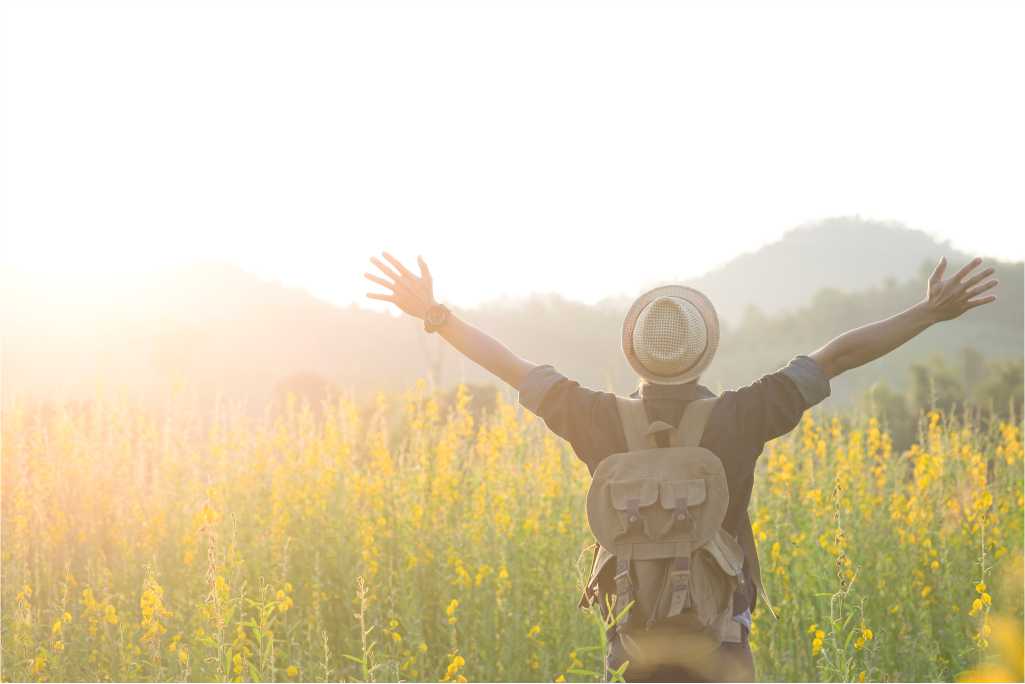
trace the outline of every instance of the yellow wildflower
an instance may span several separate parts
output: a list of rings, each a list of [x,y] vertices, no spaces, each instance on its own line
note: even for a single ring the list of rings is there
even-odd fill
[[[458,607],[459,603],[457,599],[452,599],[446,608],[446,614],[448,617],[448,624],[455,624],[458,619],[455,615],[456,610]]]

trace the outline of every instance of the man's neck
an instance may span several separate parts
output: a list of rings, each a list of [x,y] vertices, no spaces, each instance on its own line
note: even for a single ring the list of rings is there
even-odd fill
[[[642,398],[657,399],[666,398],[688,400],[711,397],[715,395],[695,380],[687,383],[677,384],[659,384],[646,381],[642,381],[635,395]]]

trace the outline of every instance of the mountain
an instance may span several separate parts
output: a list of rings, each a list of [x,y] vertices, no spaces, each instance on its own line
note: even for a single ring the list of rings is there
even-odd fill
[[[825,288],[847,291],[860,291],[879,285],[890,279],[900,282],[919,275],[925,263],[933,267],[942,255],[952,263],[964,262],[971,258],[921,231],[909,229],[900,224],[865,220],[857,217],[841,217],[828,219],[790,230],[778,241],[751,253],[745,253],[689,283],[709,295],[724,321],[737,321],[751,305],[766,314],[775,314],[798,309],[810,303],[816,292]]]
[[[489,375],[448,348],[438,336],[425,336],[418,321],[352,306],[336,307],[299,290],[262,280],[231,266],[207,264],[152,274],[132,282],[88,286],[8,272],[2,274],[3,298],[0,302],[3,399],[21,395],[85,400],[101,389],[130,392],[153,402],[164,402],[170,391],[187,391],[207,403],[217,398],[244,399],[257,409],[289,388],[315,397],[338,389],[359,398],[409,388],[417,377],[431,377],[442,387],[460,382],[493,383]],[[779,242],[738,258],[692,283],[711,294],[724,319],[723,346],[703,381],[717,389],[742,384],[814,348],[841,331],[897,311],[920,297],[924,286],[923,264],[945,253],[955,264],[963,258],[921,232],[851,219],[836,219],[791,231]],[[550,363],[585,385],[628,392],[636,381],[620,352],[620,326],[628,301],[607,301],[592,307],[550,294],[518,300],[504,300],[459,313],[535,363]],[[842,378],[834,387],[834,398],[843,401],[884,376],[898,386],[911,362],[935,353],[956,355],[969,345],[989,359],[1022,357],[1022,264],[998,264],[1002,285],[998,303],[914,341],[891,357]]]

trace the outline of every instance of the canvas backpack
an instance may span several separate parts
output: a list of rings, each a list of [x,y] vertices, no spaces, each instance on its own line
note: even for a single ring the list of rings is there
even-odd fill
[[[603,615],[625,613],[610,631],[607,667],[615,669],[628,660],[632,679],[659,665],[691,666],[726,642],[741,642],[740,623],[733,619],[733,595],[743,581],[743,552],[735,537],[722,527],[730,499],[723,463],[714,453],[698,445],[716,398],[690,401],[678,427],[661,421],[649,422],[642,399],[617,397],[617,406],[629,450],[607,457],[595,469],[587,496],[587,519],[598,546],[582,605],[598,602]],[[667,432],[669,447],[659,449],[655,435]],[[612,583],[606,581],[612,567]]]

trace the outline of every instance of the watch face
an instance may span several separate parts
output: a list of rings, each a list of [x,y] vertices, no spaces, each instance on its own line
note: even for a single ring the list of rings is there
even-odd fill
[[[427,321],[430,325],[435,326],[444,323],[446,311],[440,307],[432,307],[427,312]]]

